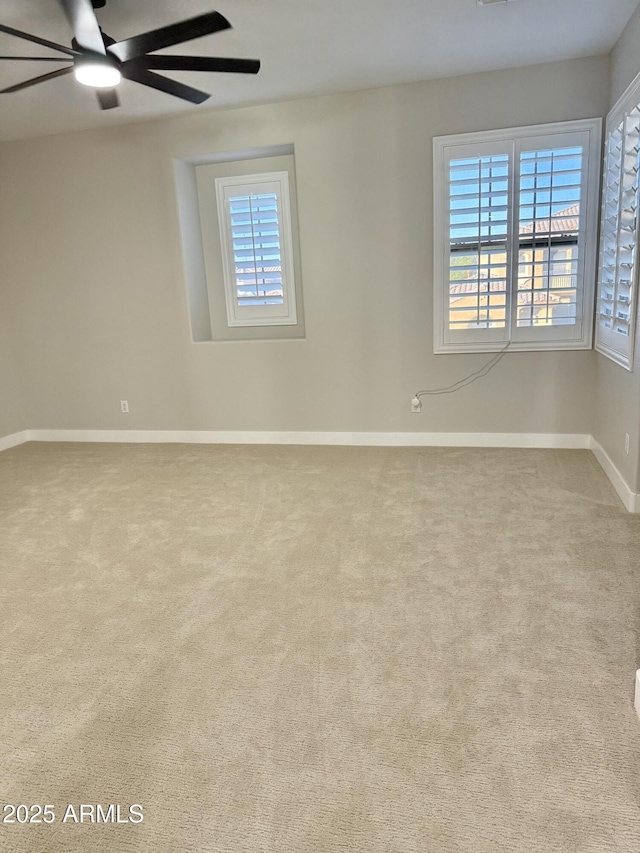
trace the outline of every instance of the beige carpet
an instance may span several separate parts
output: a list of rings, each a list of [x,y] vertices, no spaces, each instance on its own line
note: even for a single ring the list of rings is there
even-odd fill
[[[627,515],[590,452],[574,451],[30,444],[0,454],[0,803],[54,805],[54,824],[0,824],[0,850],[18,853],[154,851],[248,853],[637,853],[640,849],[640,725],[631,706],[639,630],[640,518]],[[142,824],[62,823],[67,804],[142,806]]]

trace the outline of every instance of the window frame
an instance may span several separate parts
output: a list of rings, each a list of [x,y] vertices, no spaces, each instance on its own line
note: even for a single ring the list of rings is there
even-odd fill
[[[293,239],[289,176],[287,170],[216,178],[215,185],[227,320],[228,327],[246,327],[294,325],[298,323],[297,315]],[[275,193],[277,200],[283,299],[282,304],[245,306],[238,305],[231,227],[228,204],[228,197],[235,192],[252,194]]]
[[[589,119],[435,137],[433,141],[434,171],[434,237],[433,326],[435,354],[498,351],[510,342],[510,351],[581,350],[592,348],[594,301],[597,264],[602,118]],[[578,245],[583,250],[578,252],[577,324],[530,327],[518,327],[516,320],[519,251],[513,235],[519,234],[520,155],[524,152],[576,145],[579,137],[585,146],[582,181],[580,227]],[[506,320],[504,328],[449,330],[450,262],[450,213],[449,160],[508,154],[507,264]]]

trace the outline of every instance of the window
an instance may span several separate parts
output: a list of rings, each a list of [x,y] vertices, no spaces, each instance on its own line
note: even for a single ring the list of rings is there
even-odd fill
[[[596,262],[597,214],[601,120],[582,121],[436,138],[434,142],[435,232],[434,297],[434,352],[497,351],[510,341],[512,349],[590,349]]]
[[[215,182],[222,253],[222,263],[226,300],[228,326],[292,325],[297,323],[288,175],[285,171],[224,178],[217,178]]]
[[[184,280],[192,342],[199,344],[250,341],[299,341],[305,339],[304,304],[302,285],[302,267],[297,208],[295,153],[292,143],[257,148],[214,152],[175,158],[173,163],[184,272]],[[229,312],[234,310],[234,299],[228,299],[223,266],[222,230],[218,208],[217,179],[230,179],[229,184],[238,186],[244,181],[261,184],[258,196],[264,192],[263,182],[281,172],[286,172],[286,182],[278,182],[282,191],[283,206],[278,208],[290,222],[278,221],[280,248],[286,254],[281,259],[283,296],[295,310],[289,311],[289,324],[249,325],[229,325]],[[231,297],[236,290],[233,247],[226,250]],[[260,276],[257,256],[253,259],[256,278]],[[291,255],[288,244],[293,246],[293,273],[290,273]],[[282,307],[261,306],[270,311],[281,311]],[[247,184],[243,184],[238,195],[247,194]],[[251,306],[237,305],[238,309],[245,310]],[[228,215],[222,203],[223,219]],[[248,320],[237,316],[242,323]]]
[[[637,255],[638,195],[639,186],[638,173],[640,162],[640,77],[632,84],[609,114],[606,126],[601,224],[601,237],[596,329],[596,350],[632,371],[635,332],[638,279]]]

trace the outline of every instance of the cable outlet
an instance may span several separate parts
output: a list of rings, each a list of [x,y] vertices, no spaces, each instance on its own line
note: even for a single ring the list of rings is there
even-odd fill
[[[422,404],[420,399],[417,395],[413,397],[411,403],[411,409],[412,413],[420,413],[422,408]]]
[[[628,456],[629,453],[630,447],[630,438],[629,434],[625,434],[625,452]]]
[[[121,401],[120,402],[121,408],[121,412],[124,413],[129,413],[129,406],[128,401],[124,400],[123,400]]]

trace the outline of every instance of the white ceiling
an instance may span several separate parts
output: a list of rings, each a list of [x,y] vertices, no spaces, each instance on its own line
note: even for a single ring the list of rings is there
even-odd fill
[[[121,108],[103,112],[98,109],[93,92],[67,76],[16,93],[0,95],[0,141],[103,126],[190,111],[282,100],[323,93],[338,92],[605,53],[610,50],[640,0],[512,0],[508,3],[479,7],[475,0],[178,0],[107,0],[107,7],[96,12],[103,30],[118,40],[215,9],[227,17],[235,29],[199,39],[163,52],[216,56],[235,56],[262,59],[262,68],[257,76],[201,73],[166,73],[213,95],[199,107],[125,80],[120,86]],[[0,23],[69,45],[70,31],[57,0],[4,0],[0,5]],[[59,67],[52,63],[0,62],[0,89]],[[51,51],[0,33],[0,55],[55,55]]]

